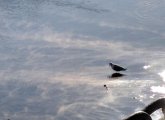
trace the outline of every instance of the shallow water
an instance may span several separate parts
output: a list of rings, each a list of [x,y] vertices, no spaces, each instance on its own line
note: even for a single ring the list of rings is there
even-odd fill
[[[136,1],[128,0],[123,1],[119,0],[116,1],[110,0],[29,0],[25,1],[15,0],[0,1],[0,94],[0,119],[23,120],[115,120],[119,120],[139,110],[152,101],[165,96],[165,47],[165,28],[164,22],[165,20],[164,9],[165,1],[149,0],[140,0]],[[128,71],[122,72],[125,76],[117,78],[109,78],[114,72],[108,65],[109,61],[127,67]],[[154,120],[163,115],[159,112],[152,116]],[[107,89],[103,87],[106,85]]]

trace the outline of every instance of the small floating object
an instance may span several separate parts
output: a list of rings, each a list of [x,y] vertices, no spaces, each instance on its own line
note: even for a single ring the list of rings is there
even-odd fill
[[[118,65],[111,63],[109,63],[109,67],[110,65],[112,69],[116,71],[123,71],[127,70],[127,69]]]
[[[125,76],[125,74],[117,73],[118,72],[114,73],[110,76],[108,77],[111,78],[115,78]]]
[[[104,83],[104,87],[108,90],[107,84],[106,86]]]

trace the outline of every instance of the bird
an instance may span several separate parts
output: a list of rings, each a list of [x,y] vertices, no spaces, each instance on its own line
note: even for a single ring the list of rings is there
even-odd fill
[[[150,115],[154,112],[159,109],[162,109],[162,112],[164,115],[165,118],[165,98],[161,98],[153,102],[148,105],[143,109],[140,111],[135,113],[124,119],[122,120],[152,120],[151,116]]]
[[[110,65],[112,69],[116,71],[123,71],[127,70],[127,69],[115,64],[111,63],[109,63],[109,67]]]

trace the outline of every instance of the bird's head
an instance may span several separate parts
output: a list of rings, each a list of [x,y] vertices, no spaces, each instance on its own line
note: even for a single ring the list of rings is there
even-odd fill
[[[110,61],[109,65],[112,66],[113,65]]]

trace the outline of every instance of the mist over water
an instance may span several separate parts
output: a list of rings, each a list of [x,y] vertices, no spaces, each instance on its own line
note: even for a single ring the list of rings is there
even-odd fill
[[[165,26],[164,24],[165,18],[164,9],[165,1],[161,0],[140,0],[136,1],[128,0],[119,0],[115,1],[111,0],[24,0],[2,0],[0,3],[0,91],[0,119],[23,120],[115,120],[119,120],[141,109],[150,102],[159,98],[164,97],[165,92],[165,47]],[[129,70],[122,72],[123,77],[113,78],[109,77],[115,72],[109,66],[109,62],[115,63],[127,68]],[[155,120],[162,116],[160,112],[152,116]],[[106,85],[107,89],[103,86]]]

